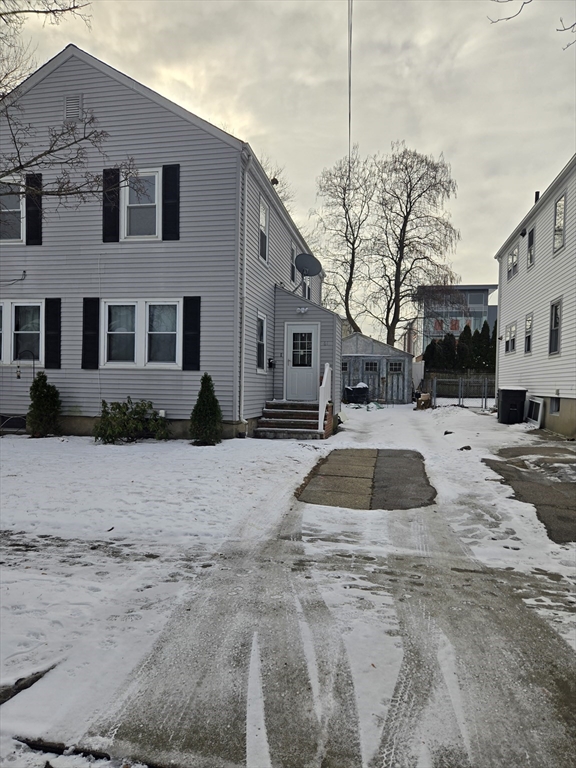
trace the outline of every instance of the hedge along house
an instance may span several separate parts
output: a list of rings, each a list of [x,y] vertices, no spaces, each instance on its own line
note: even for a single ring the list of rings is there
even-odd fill
[[[370,399],[388,403],[412,403],[412,355],[385,343],[356,332],[342,339],[342,361],[341,365],[343,394],[345,387],[354,387],[361,381],[368,386]]]
[[[41,149],[51,128],[92,113],[107,135],[103,154],[88,146],[87,171],[102,175],[104,192],[75,207],[61,207],[40,192],[58,170],[46,168],[27,174],[26,187],[39,189],[32,202],[17,193],[16,179],[2,178],[1,265],[2,293],[1,391],[0,412],[3,416],[27,413],[33,370],[46,369],[48,380],[59,388],[63,403],[63,427],[69,434],[90,434],[102,400],[147,399],[171,420],[174,435],[185,436],[203,372],[211,373],[223,413],[226,435],[251,434],[267,400],[289,398],[319,403],[319,382],[327,363],[336,368],[334,412],[339,404],[340,320],[320,306],[323,273],[303,280],[295,267],[296,255],[309,249],[249,146],[77,48],[71,44],[29,78],[15,92],[21,119],[34,127],[30,141]],[[2,154],[11,150],[5,115],[0,114]],[[129,157],[138,174],[122,181],[120,167]]]

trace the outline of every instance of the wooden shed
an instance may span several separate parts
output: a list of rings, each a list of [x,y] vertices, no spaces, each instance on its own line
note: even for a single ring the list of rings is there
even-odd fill
[[[412,399],[412,355],[385,343],[356,332],[342,339],[342,374],[343,400],[346,401],[346,387],[354,387],[363,381],[368,387],[371,400],[389,403],[410,403]]]

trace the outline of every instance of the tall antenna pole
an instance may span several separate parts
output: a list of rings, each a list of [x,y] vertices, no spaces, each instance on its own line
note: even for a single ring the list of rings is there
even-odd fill
[[[353,0],[348,0],[348,144],[349,174],[350,176],[351,160],[351,152],[352,144],[351,140],[352,118],[352,37],[353,5]]]

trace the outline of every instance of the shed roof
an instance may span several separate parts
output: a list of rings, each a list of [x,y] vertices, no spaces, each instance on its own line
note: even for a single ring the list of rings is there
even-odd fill
[[[342,339],[342,355],[378,355],[388,357],[398,357],[404,359],[412,359],[413,355],[404,351],[360,333],[356,332]]]

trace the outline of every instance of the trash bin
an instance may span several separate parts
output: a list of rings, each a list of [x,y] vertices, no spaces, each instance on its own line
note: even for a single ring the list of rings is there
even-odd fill
[[[503,388],[498,390],[498,422],[504,424],[513,424],[523,422],[526,396],[526,389],[522,388]]]
[[[344,389],[344,399],[346,403],[365,404],[370,403],[369,388],[365,383],[361,382],[354,386],[346,386]]]

